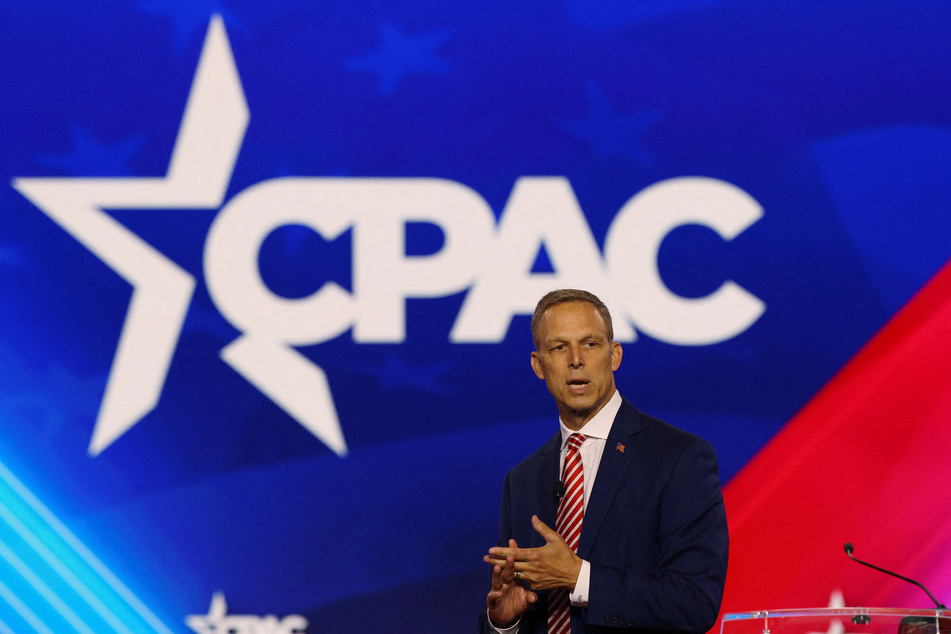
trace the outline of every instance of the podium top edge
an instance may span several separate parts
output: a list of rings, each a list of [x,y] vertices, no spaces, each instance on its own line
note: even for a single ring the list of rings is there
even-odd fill
[[[951,617],[951,610],[934,608],[924,609],[849,607],[842,608],[815,608],[760,610],[723,614],[723,621],[731,621],[770,618],[782,618],[867,615],[872,616],[894,616],[898,617],[911,616],[934,617]]]

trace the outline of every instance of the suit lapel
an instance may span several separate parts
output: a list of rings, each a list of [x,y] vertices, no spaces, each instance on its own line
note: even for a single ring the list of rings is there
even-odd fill
[[[621,481],[638,449],[640,425],[640,412],[624,399],[613,424],[605,445],[594,486],[591,492],[584,516],[578,550],[578,554],[582,559],[586,557],[599,531],[608,509],[614,499]],[[624,445],[622,451],[619,445]]]
[[[544,523],[553,529],[555,525],[558,501],[556,497],[554,488],[555,484],[560,478],[560,463],[561,435],[559,431],[543,446],[541,460],[541,474],[548,474],[548,477],[542,476],[539,485],[539,497],[538,516]]]

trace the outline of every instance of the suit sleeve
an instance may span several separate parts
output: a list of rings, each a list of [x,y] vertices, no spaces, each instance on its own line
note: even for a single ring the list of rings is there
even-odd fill
[[[507,547],[510,537],[515,539],[521,544],[527,545],[525,536],[516,534],[519,532],[513,526],[512,506],[511,473],[508,473],[504,481],[501,504],[500,517],[499,538],[496,545]],[[517,632],[522,633],[530,632],[534,629],[539,610],[539,606],[537,602],[526,614],[522,615]],[[478,630],[480,634],[496,634],[497,630],[490,625],[486,604],[482,609],[478,619]]]
[[[637,628],[672,630],[684,632],[706,632],[716,621],[724,588],[728,556],[728,532],[715,451],[707,441],[697,438],[678,453],[661,494],[656,529],[658,551],[655,563],[649,570],[630,570],[592,562],[590,600],[583,619],[593,625],[619,625]],[[647,527],[631,526],[616,538],[643,542],[636,534]]]
[[[511,528],[510,510],[511,508],[511,498],[509,481],[511,474],[507,474],[504,481],[502,495],[500,514],[500,535],[496,546],[507,546],[509,537],[512,533]],[[487,611],[487,605],[484,605],[479,615],[477,625],[479,634],[494,634],[494,630],[489,622]]]

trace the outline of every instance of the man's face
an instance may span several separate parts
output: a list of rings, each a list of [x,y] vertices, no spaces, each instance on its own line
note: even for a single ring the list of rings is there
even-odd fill
[[[538,377],[545,380],[548,389],[556,401],[562,420],[569,429],[578,430],[606,404],[615,391],[614,372],[620,365],[622,354],[620,343],[608,341],[606,326],[598,310],[591,304],[579,301],[557,304],[547,309],[540,318],[537,330],[539,349],[532,353],[532,367]]]

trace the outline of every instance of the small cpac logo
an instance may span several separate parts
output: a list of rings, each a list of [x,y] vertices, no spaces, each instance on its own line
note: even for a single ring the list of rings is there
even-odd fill
[[[291,615],[278,619],[274,614],[261,617],[250,615],[227,615],[227,605],[224,595],[220,592],[216,592],[213,596],[209,610],[207,615],[194,615],[186,617],[186,625],[198,634],[305,634],[309,623],[305,617],[298,615]]]

